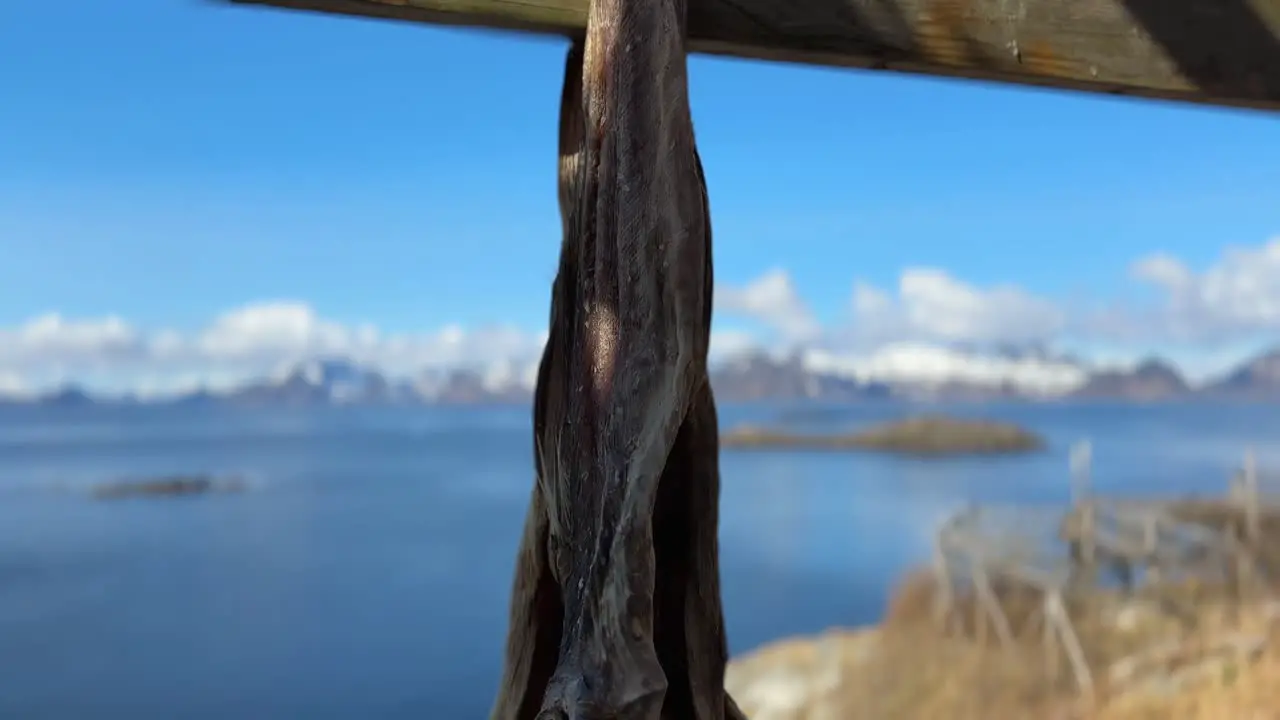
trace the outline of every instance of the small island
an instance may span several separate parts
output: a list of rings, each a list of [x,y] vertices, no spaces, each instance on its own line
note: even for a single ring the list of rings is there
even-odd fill
[[[141,479],[123,479],[102,484],[93,488],[92,495],[95,499],[108,500],[136,497],[168,497],[237,492],[243,491],[246,487],[241,479],[234,477],[222,479],[207,475],[170,475]]]
[[[855,450],[931,457],[963,455],[1016,454],[1036,451],[1045,447],[1042,438],[1030,431],[1010,423],[986,420],[970,420],[936,416],[923,416],[839,434],[802,434],[745,425],[728,432],[721,439],[723,447],[743,449]]]

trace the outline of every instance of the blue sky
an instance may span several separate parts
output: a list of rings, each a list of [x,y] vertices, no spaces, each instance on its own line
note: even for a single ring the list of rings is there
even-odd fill
[[[113,315],[146,332],[196,333],[216,316],[248,303],[297,300],[336,324],[370,323],[387,333],[427,332],[455,322],[469,329],[503,323],[534,334],[543,328],[559,233],[554,197],[555,122],[565,43],[555,40],[234,6],[195,0],[132,0],[119,3],[12,3],[0,36],[0,327],[14,328],[44,313],[83,319]],[[1164,252],[1197,274],[1220,262],[1227,247],[1257,248],[1280,233],[1280,122],[1276,116],[872,73],[695,57],[691,62],[691,96],[713,211],[717,281],[729,289],[778,269],[824,328],[847,324],[855,279],[892,293],[908,268],[935,268],[977,289],[1009,283],[1059,306],[1159,305],[1161,294],[1131,278],[1134,261]],[[1219,345],[1270,337],[1267,323],[1252,322],[1243,334],[1196,334]],[[726,324],[757,325],[746,311]]]

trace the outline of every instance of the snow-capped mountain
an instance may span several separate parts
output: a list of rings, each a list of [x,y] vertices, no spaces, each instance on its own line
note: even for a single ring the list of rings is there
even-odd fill
[[[204,394],[205,399],[243,405],[382,404],[417,401],[417,395],[409,384],[404,382],[392,382],[375,370],[361,367],[343,359],[326,358],[306,361],[284,371],[271,378],[249,383],[231,392],[220,395]]]
[[[1184,398],[1263,400],[1280,400],[1280,349],[1266,353],[1199,387],[1191,387],[1177,367],[1156,358],[1128,368],[1094,368],[1079,360],[1038,349],[999,348],[994,350],[904,344],[884,347],[869,354],[845,355],[813,348],[781,356],[751,351],[728,359],[711,368],[711,381],[720,402],[792,399],[818,399],[837,402],[890,398],[955,400],[1085,398],[1145,401]],[[249,382],[227,393],[201,391],[164,399],[101,398],[73,385],[38,397],[0,399],[0,403],[72,406],[104,402],[145,402],[287,406],[362,404],[497,404],[529,402],[536,379],[538,362],[518,363],[506,361],[475,368],[426,370],[411,378],[393,378],[341,358],[319,358],[291,366],[272,376]]]

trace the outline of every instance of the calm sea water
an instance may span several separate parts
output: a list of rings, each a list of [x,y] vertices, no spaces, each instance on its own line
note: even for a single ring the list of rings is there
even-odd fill
[[[483,718],[491,703],[499,667],[513,559],[531,482],[530,423],[525,409],[349,409],[253,412],[134,408],[0,412],[0,718],[78,720],[125,717],[134,720]],[[990,460],[927,461],[868,456],[784,452],[723,455],[722,548],[725,606],[732,650],[739,652],[778,637],[876,620],[895,576],[927,556],[930,531],[945,513],[968,501],[1054,502],[1068,497],[1066,448],[1082,436],[1094,440],[1095,485],[1104,491],[1221,492],[1227,474],[1250,443],[1264,463],[1280,464],[1280,413],[1269,407],[1079,405],[962,406],[947,411],[1013,420],[1038,430],[1051,441],[1044,455]],[[172,472],[239,473],[254,484],[247,495],[95,503],[84,492],[91,484],[123,475]],[[889,404],[802,411],[783,407],[723,408],[723,423],[780,420],[829,428],[901,416],[911,409]]]

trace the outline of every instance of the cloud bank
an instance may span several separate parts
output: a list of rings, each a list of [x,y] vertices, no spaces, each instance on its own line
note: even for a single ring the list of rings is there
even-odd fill
[[[1274,332],[1280,328],[1280,237],[1255,248],[1229,247],[1215,264],[1198,274],[1180,260],[1168,254],[1159,254],[1144,258],[1133,264],[1130,274],[1137,280],[1157,290],[1164,302],[1146,319],[1154,325],[1146,325],[1158,336],[1166,336],[1185,341],[1210,342],[1228,340],[1239,335],[1261,332]]]
[[[1048,361],[1000,359],[953,352],[956,347],[1028,345],[1088,347],[1091,342],[1129,349],[1135,359],[1153,346],[1203,349],[1236,342],[1280,340],[1280,237],[1255,247],[1229,247],[1213,264],[1198,270],[1164,252],[1136,260],[1129,269],[1131,278],[1149,297],[1102,312],[1075,310],[1059,299],[1044,297],[1010,283],[979,287],[938,268],[907,267],[888,290],[855,279],[843,318],[824,326],[820,323],[791,276],[778,267],[739,287],[721,283],[716,296],[717,319],[747,320],[765,331],[717,330],[713,335],[713,362],[757,349],[778,350],[808,349],[805,362],[870,379],[913,377],[1010,379],[1046,387],[1073,382],[1069,367]],[[120,317],[70,318],[52,312],[0,330],[0,394],[31,392],[75,381],[86,386],[151,394],[226,387],[316,357],[343,357],[400,377],[456,367],[482,368],[488,375],[528,375],[545,341],[545,331],[503,325],[469,328],[453,325],[416,332],[389,333],[372,324],[347,325],[326,318],[304,301],[271,299],[230,309],[194,332],[139,327]]]

